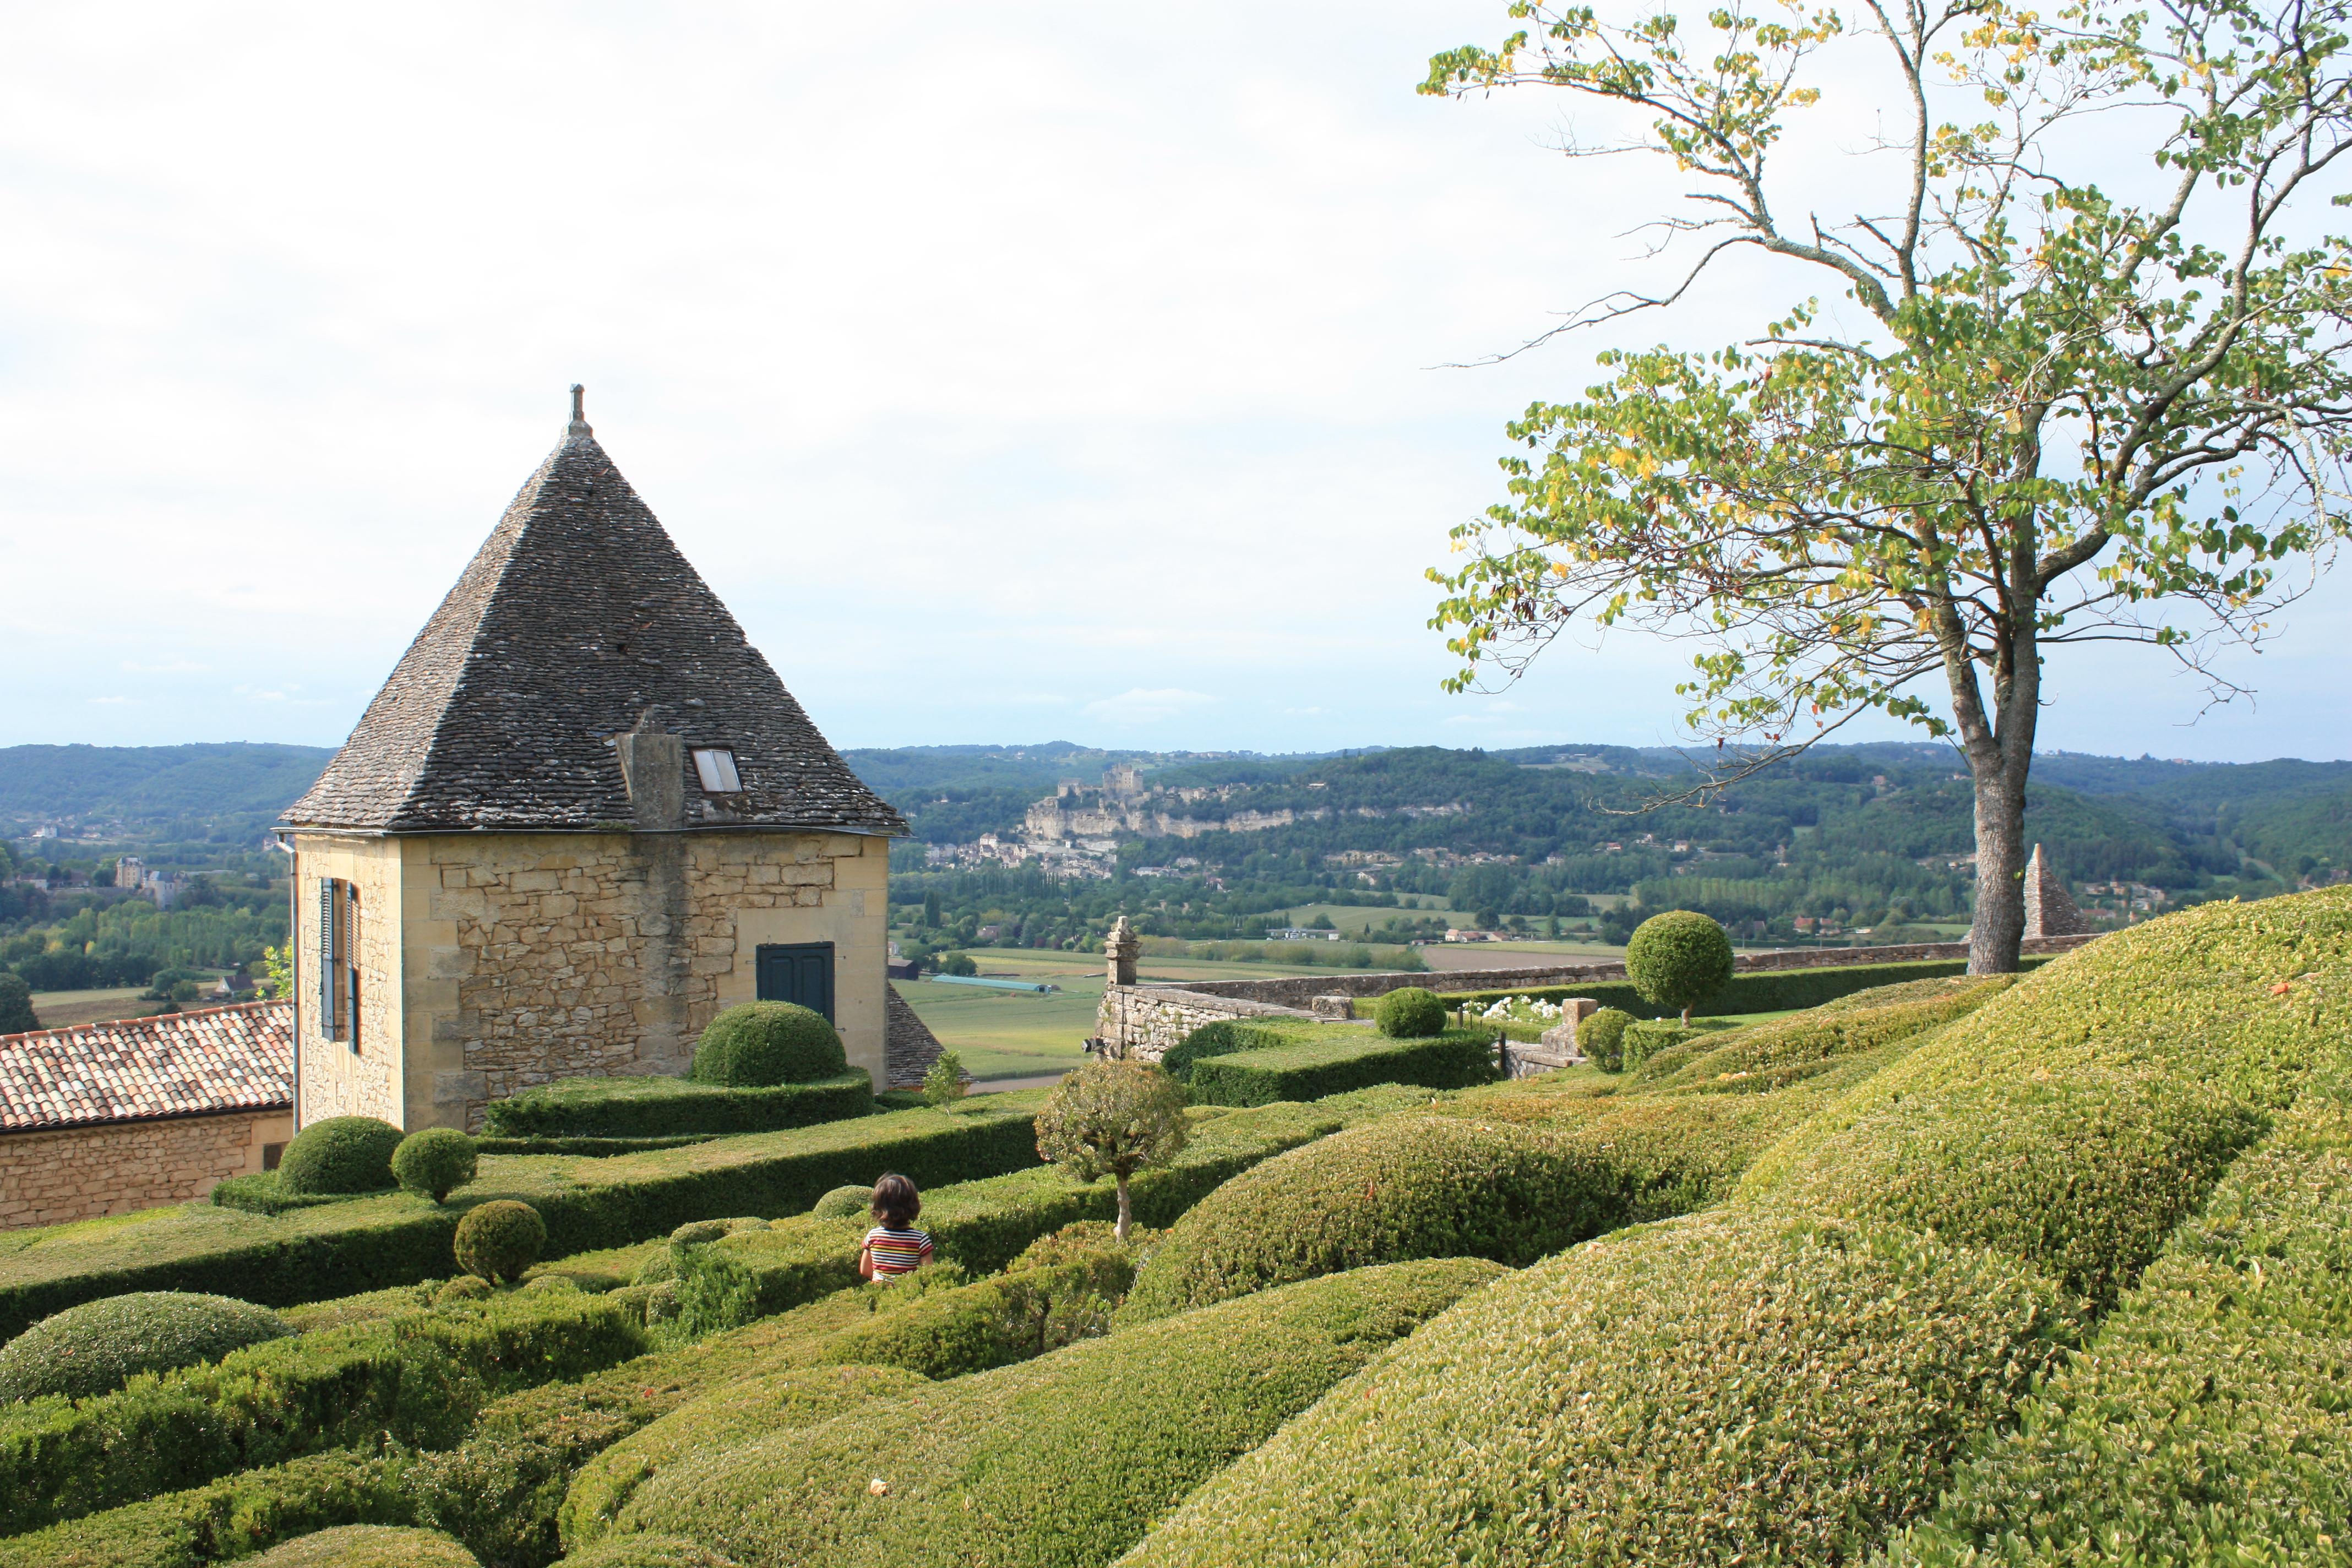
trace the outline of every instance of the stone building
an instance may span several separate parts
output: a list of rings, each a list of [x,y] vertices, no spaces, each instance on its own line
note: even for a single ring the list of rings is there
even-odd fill
[[[267,1169],[293,1132],[293,1009],[283,1002],[227,1005],[154,1017],[0,1036],[0,1230],[90,1218],[201,1197],[224,1178]]]
[[[560,1077],[685,1071],[697,1035],[720,1007],[761,997],[801,1002],[827,1015],[877,1087],[921,1076],[928,1040],[886,982],[888,842],[906,824],[849,771],[595,440],[574,390],[573,417],[562,443],[529,479],[313,787],[278,825],[295,857],[297,1106],[300,1123],[356,1112],[406,1127],[478,1124],[482,1103]]]

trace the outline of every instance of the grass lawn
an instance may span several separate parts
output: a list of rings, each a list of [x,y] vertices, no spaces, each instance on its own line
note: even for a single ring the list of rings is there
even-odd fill
[[[163,1004],[137,1000],[144,986],[33,993],[30,1001],[44,1028],[57,1029],[84,1024],[147,1016],[158,1010]]]

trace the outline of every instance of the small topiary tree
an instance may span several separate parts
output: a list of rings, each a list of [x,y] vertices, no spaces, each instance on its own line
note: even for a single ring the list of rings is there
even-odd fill
[[[1168,1049],[1160,1059],[1160,1069],[1181,1082],[1189,1083],[1192,1063],[1202,1058],[1281,1046],[1286,1042],[1282,1035],[1271,1029],[1220,1019],[1192,1029],[1179,1044]]]
[[[1614,1073],[1623,1069],[1622,1048],[1625,1031],[1634,1021],[1631,1014],[1616,1008],[1603,1007],[1588,1016],[1577,1027],[1576,1037],[1579,1051],[1601,1070]]]
[[[1730,941],[1720,923],[1698,911],[1674,910],[1651,917],[1633,931],[1626,949],[1626,973],[1641,995],[1653,1005],[1677,1009],[1687,1026],[1692,1008],[1723,988],[1734,974],[1734,956]]]
[[[923,1080],[922,1092],[926,1102],[934,1107],[943,1106],[964,1097],[969,1090],[960,1057],[950,1050],[942,1052],[927,1071]]]
[[[139,1372],[160,1372],[210,1362],[249,1345],[286,1336],[291,1331],[273,1310],[217,1295],[174,1292],[138,1292],[89,1301],[42,1320],[0,1349],[0,1403],[53,1394],[79,1398],[110,1392]]]
[[[1036,1119],[1038,1152],[1080,1182],[1091,1182],[1107,1173],[1116,1178],[1118,1215],[1115,1235],[1122,1243],[1129,1238],[1131,1214],[1129,1180],[1136,1172],[1165,1162],[1184,1147],[1189,1134],[1184,1088],[1156,1067],[1135,1061],[1097,1058],[1065,1077],[1048,1096]]]
[[[835,1026],[820,1014],[793,1003],[752,1002],[728,1008],[718,1015],[700,1035],[688,1075],[691,1081],[737,1088],[757,1088],[807,1082],[846,1073],[845,1052]]]
[[[512,1200],[495,1200],[479,1205],[467,1212],[457,1226],[454,1250],[458,1265],[471,1274],[492,1282],[511,1282],[530,1267],[545,1246],[548,1233],[541,1216],[530,1205]]]
[[[478,1151],[474,1139],[455,1128],[426,1128],[406,1136],[394,1149],[390,1164],[394,1175],[403,1188],[429,1198],[437,1205],[445,1200],[450,1192],[472,1181],[478,1172]]]
[[[13,971],[0,970],[0,1035],[35,1031],[42,1026],[30,1001],[31,992],[28,983]]]
[[[1443,1033],[1446,1026],[1446,1009],[1435,993],[1422,987],[1408,987],[1389,993],[1381,999],[1376,1011],[1376,1025],[1381,1034],[1396,1038],[1423,1038]]]
[[[303,1130],[283,1151],[278,1177],[288,1191],[309,1194],[342,1194],[380,1191],[395,1185],[390,1161],[404,1137],[400,1130],[379,1119],[359,1116],[342,1116],[325,1119]]]

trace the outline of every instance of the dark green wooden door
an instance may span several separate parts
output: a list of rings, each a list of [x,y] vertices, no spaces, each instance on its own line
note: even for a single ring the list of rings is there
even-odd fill
[[[756,949],[757,998],[794,1003],[818,1012],[829,1021],[835,1021],[835,946],[831,942],[794,944],[762,944]]]

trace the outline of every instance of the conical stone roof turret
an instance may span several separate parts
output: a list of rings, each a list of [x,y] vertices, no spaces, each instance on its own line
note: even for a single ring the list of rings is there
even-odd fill
[[[2089,929],[2088,923],[2067,890],[2063,879],[2052,869],[2039,843],[2032,847],[2024,877],[2024,936],[2029,939],[2085,934]]]
[[[852,773],[607,456],[581,414],[575,388],[574,416],[562,441],[528,480],[312,788],[284,815],[283,826],[401,832],[585,829],[631,822],[634,811],[613,737],[634,729],[677,734],[684,742],[685,826],[905,833],[905,820]],[[693,747],[731,750],[742,789],[719,795],[704,792],[689,755]]]

